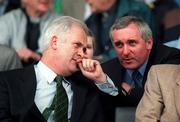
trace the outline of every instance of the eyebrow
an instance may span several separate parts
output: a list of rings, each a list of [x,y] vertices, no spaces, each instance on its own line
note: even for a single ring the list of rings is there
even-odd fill
[[[118,41],[114,42],[115,45],[118,45],[122,43],[119,39]]]

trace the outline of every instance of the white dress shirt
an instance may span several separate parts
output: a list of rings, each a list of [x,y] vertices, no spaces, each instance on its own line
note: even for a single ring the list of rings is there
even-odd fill
[[[57,74],[53,72],[53,71],[40,61],[37,65],[33,66],[35,67],[35,71],[37,80],[37,86],[35,96],[35,103],[41,113],[42,114],[46,107],[50,107],[52,103],[54,96],[56,93],[56,82],[54,80],[57,75]],[[62,84],[65,89],[66,92],[68,97],[68,118],[69,120],[71,116],[72,106],[72,102],[73,90],[72,92],[71,86],[69,82],[65,80],[63,80]],[[53,111],[48,119],[48,122],[54,122],[53,117],[54,111]]]

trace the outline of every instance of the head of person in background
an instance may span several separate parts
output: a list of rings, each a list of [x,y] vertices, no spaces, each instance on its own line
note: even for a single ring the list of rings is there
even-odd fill
[[[110,30],[110,37],[112,41],[114,48],[117,54],[119,60],[123,67],[127,69],[136,69],[143,65],[148,59],[149,56],[152,48],[153,42],[152,37],[152,33],[147,23],[146,23],[142,20],[136,17],[132,16],[126,16],[116,20],[116,21],[113,25]]]
[[[88,3],[91,9],[91,12],[96,13],[100,13],[108,10],[115,4],[116,0],[85,0],[86,3]]]
[[[91,30],[89,30],[87,36],[87,45],[85,53],[85,58],[88,58],[97,60],[101,62],[103,61],[103,57],[101,55],[97,56],[94,56],[94,53],[96,45],[96,41],[94,35]]]
[[[29,16],[34,17],[42,16],[43,15],[51,9],[52,9],[53,5],[53,0],[21,0],[22,4],[22,6],[26,11]]]
[[[85,53],[85,57],[88,58],[93,58],[94,54],[95,44],[95,38],[91,30],[88,30],[87,39],[87,45]]]
[[[53,4],[53,0],[21,0],[22,7],[22,11],[24,14],[26,18],[26,26],[25,32],[26,30],[24,37],[26,42],[26,46],[27,47],[15,49],[18,55],[22,61],[24,66],[31,64],[35,61],[41,60],[40,59],[40,55],[37,53],[36,52],[39,48],[39,43],[38,43],[41,32],[41,30],[45,24],[53,20],[52,19],[56,18],[56,17],[55,13],[51,12],[50,12],[52,8]],[[23,17],[19,18],[22,19]]]

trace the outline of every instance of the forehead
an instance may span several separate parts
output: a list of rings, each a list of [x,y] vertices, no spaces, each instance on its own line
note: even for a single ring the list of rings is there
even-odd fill
[[[76,25],[72,26],[70,30],[68,31],[67,36],[68,38],[74,41],[78,41],[84,44],[88,43],[87,42],[87,35],[85,31],[82,27],[78,26],[74,26]]]
[[[132,38],[141,38],[140,32],[138,28],[137,28],[135,24],[131,24],[126,27],[122,29],[116,29],[112,31],[112,36],[114,41],[119,40],[126,40]]]

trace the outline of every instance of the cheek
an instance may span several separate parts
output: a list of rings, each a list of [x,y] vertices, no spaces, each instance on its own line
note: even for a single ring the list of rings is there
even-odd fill
[[[92,48],[87,51],[91,54],[93,54],[93,49]]]
[[[118,55],[122,55],[122,49],[118,48],[114,48],[117,54]]]
[[[136,52],[134,54],[136,58],[138,61],[138,62],[143,63],[145,63],[143,62],[147,59],[148,55],[148,50],[146,49],[142,49],[140,50],[136,50]]]
[[[86,57],[88,58],[92,58],[93,56],[93,49],[87,49],[86,52]]]

